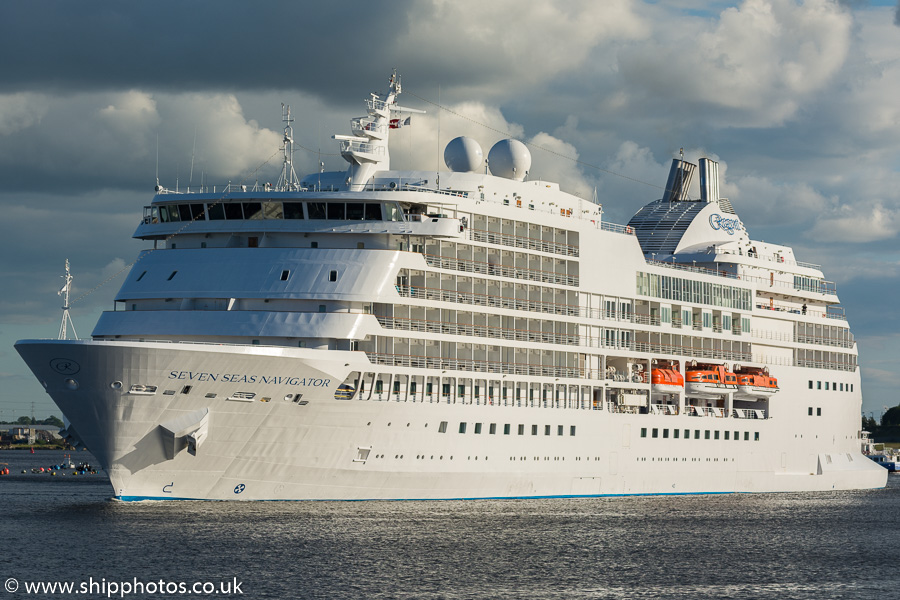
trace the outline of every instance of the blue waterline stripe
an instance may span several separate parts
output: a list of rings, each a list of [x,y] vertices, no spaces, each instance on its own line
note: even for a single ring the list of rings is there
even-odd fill
[[[531,496],[505,496],[471,497],[429,498],[374,498],[352,499],[276,499],[234,500],[240,502],[254,501],[263,502],[279,502],[283,501],[312,502],[373,502],[377,501],[400,502],[412,501],[416,502],[431,501],[465,501],[488,500],[511,500],[584,498],[619,497],[679,496],[692,495],[719,495],[745,493],[754,493],[749,492],[723,491],[725,492],[688,492],[644,493],[595,494],[581,495],[553,495]],[[229,499],[193,498],[146,496],[115,496],[114,499],[126,502],[155,501],[232,501]]]

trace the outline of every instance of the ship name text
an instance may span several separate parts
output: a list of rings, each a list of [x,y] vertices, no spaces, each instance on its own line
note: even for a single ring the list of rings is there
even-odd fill
[[[167,379],[207,382],[246,383],[273,384],[304,387],[329,387],[331,379],[306,377],[227,373],[219,373],[184,371],[171,371]]]

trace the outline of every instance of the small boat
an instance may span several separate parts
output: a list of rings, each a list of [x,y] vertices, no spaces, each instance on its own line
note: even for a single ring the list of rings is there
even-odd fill
[[[722,364],[697,363],[693,361],[686,369],[685,386],[686,395],[690,397],[707,398],[714,398],[737,391],[737,376],[732,372],[727,370],[726,365]]]
[[[655,362],[651,370],[651,388],[654,393],[674,394],[678,394],[684,391],[684,378],[680,372],[677,362],[661,361]]]
[[[779,391],[777,379],[769,375],[768,367],[759,367],[735,365],[734,372],[737,378],[738,390],[735,394],[735,398],[752,400],[761,399],[771,396]]]

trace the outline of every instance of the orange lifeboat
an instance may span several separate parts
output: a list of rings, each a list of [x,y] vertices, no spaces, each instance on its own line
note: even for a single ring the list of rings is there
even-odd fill
[[[651,370],[651,388],[653,393],[668,394],[676,394],[681,393],[684,389],[684,378],[678,368],[677,363],[672,364],[667,361],[660,361],[659,364],[655,363]]]
[[[738,382],[738,390],[734,397],[738,398],[752,400],[762,399],[773,395],[779,391],[777,379],[769,375],[767,367],[740,366],[736,364],[735,372]]]
[[[728,393],[736,392],[738,387],[738,380],[736,374],[728,370],[724,364],[698,364],[694,363],[686,368],[685,389],[688,396],[703,398],[715,398]]]

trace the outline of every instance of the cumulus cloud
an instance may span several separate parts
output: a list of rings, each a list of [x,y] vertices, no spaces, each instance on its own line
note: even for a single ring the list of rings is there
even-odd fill
[[[28,128],[41,119],[47,111],[47,99],[40,94],[21,92],[10,94],[0,94],[0,136],[8,135]]]
[[[822,90],[833,78],[845,61],[850,45],[852,17],[829,0],[812,0],[799,4],[791,0],[746,0],[738,6],[725,9],[716,21],[689,22],[686,26],[661,29],[659,38],[626,49],[621,58],[622,77],[633,97],[663,101],[672,107],[687,103],[681,110],[705,110],[704,117],[734,127],[765,127],[779,125],[794,117],[805,99]]]
[[[843,204],[835,209],[830,215],[818,220],[811,233],[814,236],[838,242],[864,243],[896,237],[900,231],[900,212],[897,208],[885,206],[881,201],[875,201],[869,206]]]

